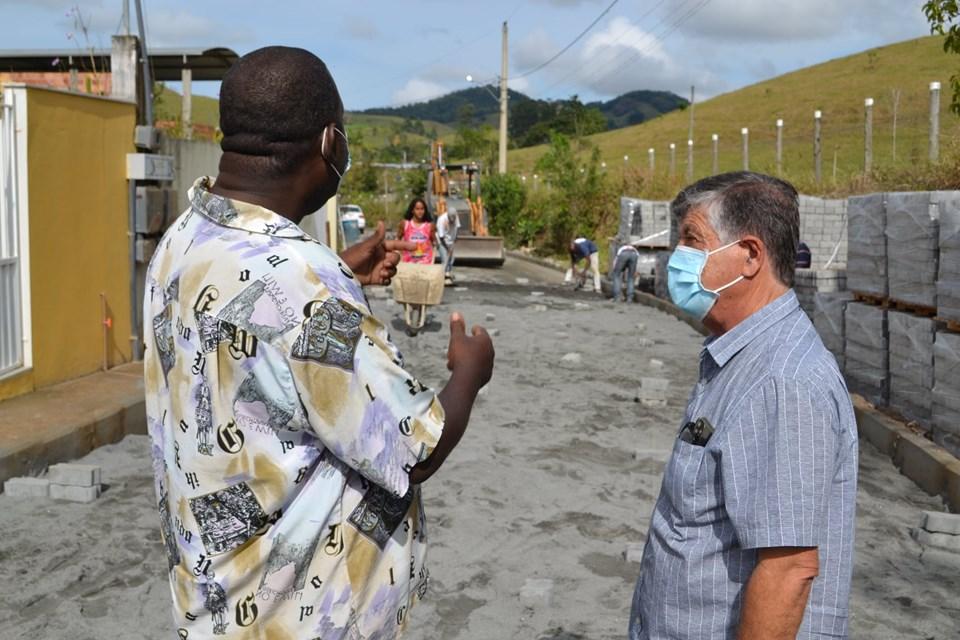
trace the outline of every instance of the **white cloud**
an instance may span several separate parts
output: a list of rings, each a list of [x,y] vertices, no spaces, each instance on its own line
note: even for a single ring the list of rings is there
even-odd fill
[[[640,89],[673,91],[685,96],[690,85],[695,84],[702,96],[712,94],[725,87],[719,79],[700,65],[679,62],[656,37],[625,18],[617,17],[608,22],[602,29],[588,36],[581,47],[562,56],[543,70],[529,78],[544,81],[535,86],[567,86],[571,93],[585,93],[609,97]],[[558,50],[549,43],[545,34],[534,32],[517,47],[525,56],[521,69],[532,69]]]
[[[921,8],[924,0],[808,0],[788,2],[781,0],[712,0],[684,23],[681,29],[686,33],[714,39],[731,41],[776,42],[825,39],[853,30],[857,31],[882,29],[891,35],[897,33],[903,38],[916,36],[926,23]],[[697,5],[698,0],[671,0],[666,9],[671,22],[683,16]]]
[[[444,94],[449,90],[443,85],[418,78],[412,78],[401,88],[393,93],[392,100],[393,104],[397,106],[426,101]]]
[[[526,34],[513,48],[510,55],[512,63],[521,71],[525,71],[535,68],[550,58],[560,48],[550,37],[544,29],[540,27]]]

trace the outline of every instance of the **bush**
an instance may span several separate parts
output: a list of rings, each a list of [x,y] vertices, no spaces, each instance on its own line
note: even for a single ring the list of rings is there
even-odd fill
[[[513,174],[499,174],[483,179],[483,200],[489,216],[489,226],[492,233],[505,237],[513,244],[522,243],[519,231],[519,224],[521,220],[521,214],[526,201],[526,194],[521,181],[519,177]]]

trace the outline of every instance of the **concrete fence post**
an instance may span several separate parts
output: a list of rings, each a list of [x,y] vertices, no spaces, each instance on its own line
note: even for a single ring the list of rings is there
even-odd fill
[[[776,124],[777,129],[776,140],[776,171],[777,175],[782,175],[783,172],[782,165],[783,120],[781,119],[777,119]]]
[[[687,139],[687,161],[686,176],[688,182],[692,182],[694,173],[694,169],[693,146],[694,144],[692,139]]]
[[[822,150],[821,127],[822,113],[819,109],[814,112],[814,162],[815,180],[818,185],[821,181],[822,175],[821,171],[822,167]]]
[[[748,172],[749,168],[749,129],[745,127],[741,129],[742,141],[742,152],[743,170]]]
[[[929,158],[931,162],[937,162],[939,158],[939,125],[940,95],[941,83],[936,81],[929,84],[930,93],[929,136]]]
[[[670,143],[669,147],[670,151],[669,172],[670,177],[673,177],[675,175],[676,155],[676,147],[675,143]]]
[[[182,92],[181,105],[181,118],[182,132],[185,139],[192,139],[192,70],[184,67],[181,71]],[[184,56],[184,62],[186,62],[186,56]]]
[[[712,173],[715,175],[719,173],[718,148],[718,144],[719,136],[715,132],[712,136]]]
[[[865,109],[864,134],[864,174],[870,174],[872,167],[873,145],[873,108],[874,102],[873,98],[866,98],[864,102]]]

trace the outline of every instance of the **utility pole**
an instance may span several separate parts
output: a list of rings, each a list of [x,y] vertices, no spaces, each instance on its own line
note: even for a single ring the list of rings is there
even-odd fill
[[[783,119],[777,119],[776,124],[777,129],[776,146],[776,171],[778,176],[781,176],[783,172],[782,167],[782,149]]]
[[[508,26],[505,20],[502,26],[502,53],[500,83],[500,119],[499,142],[499,153],[498,174],[505,174],[507,171],[507,135],[508,101]]]
[[[817,184],[820,184],[822,175],[821,170],[822,143],[821,136],[821,125],[822,113],[819,109],[814,112],[814,158],[815,180]]]
[[[693,181],[694,168],[693,147],[694,144],[692,139],[687,139],[687,161],[686,176],[688,183]]]
[[[930,83],[929,87],[930,91],[929,140],[929,158],[931,162],[937,162],[939,158],[939,125],[940,95],[941,83],[936,81]]]
[[[718,147],[718,142],[719,138],[718,134],[715,133],[711,135],[712,141],[712,171],[713,175],[717,175],[719,172]]]
[[[655,171],[655,149],[651,146],[648,150],[648,155],[649,169],[652,175]]]
[[[873,98],[866,98],[864,102],[865,110],[864,167],[864,173],[869,174],[872,168],[872,164],[873,112],[873,106],[874,102]]]
[[[695,86],[691,85],[690,102],[690,114],[689,123],[688,140],[692,140],[694,133],[694,118],[695,90]]]
[[[129,0],[122,0],[122,18],[121,22],[123,29],[122,35],[130,35],[130,25],[129,4]]]
[[[669,147],[670,151],[669,177],[670,175],[671,179],[675,174],[676,156],[676,152],[675,143],[670,143]]]
[[[741,129],[742,139],[742,151],[743,171],[749,171],[749,129],[745,127]]]

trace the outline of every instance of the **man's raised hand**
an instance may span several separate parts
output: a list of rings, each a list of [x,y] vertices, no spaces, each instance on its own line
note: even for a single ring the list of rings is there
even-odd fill
[[[401,251],[412,251],[416,249],[416,243],[385,239],[385,226],[381,220],[372,235],[341,252],[340,257],[352,271],[361,285],[388,285],[396,273]]]
[[[448,369],[456,374],[463,374],[468,376],[475,382],[477,390],[491,380],[495,354],[492,341],[486,330],[481,326],[477,325],[472,328],[470,335],[466,333],[465,321],[461,313],[455,312],[451,315],[450,326],[451,332],[448,353]]]

